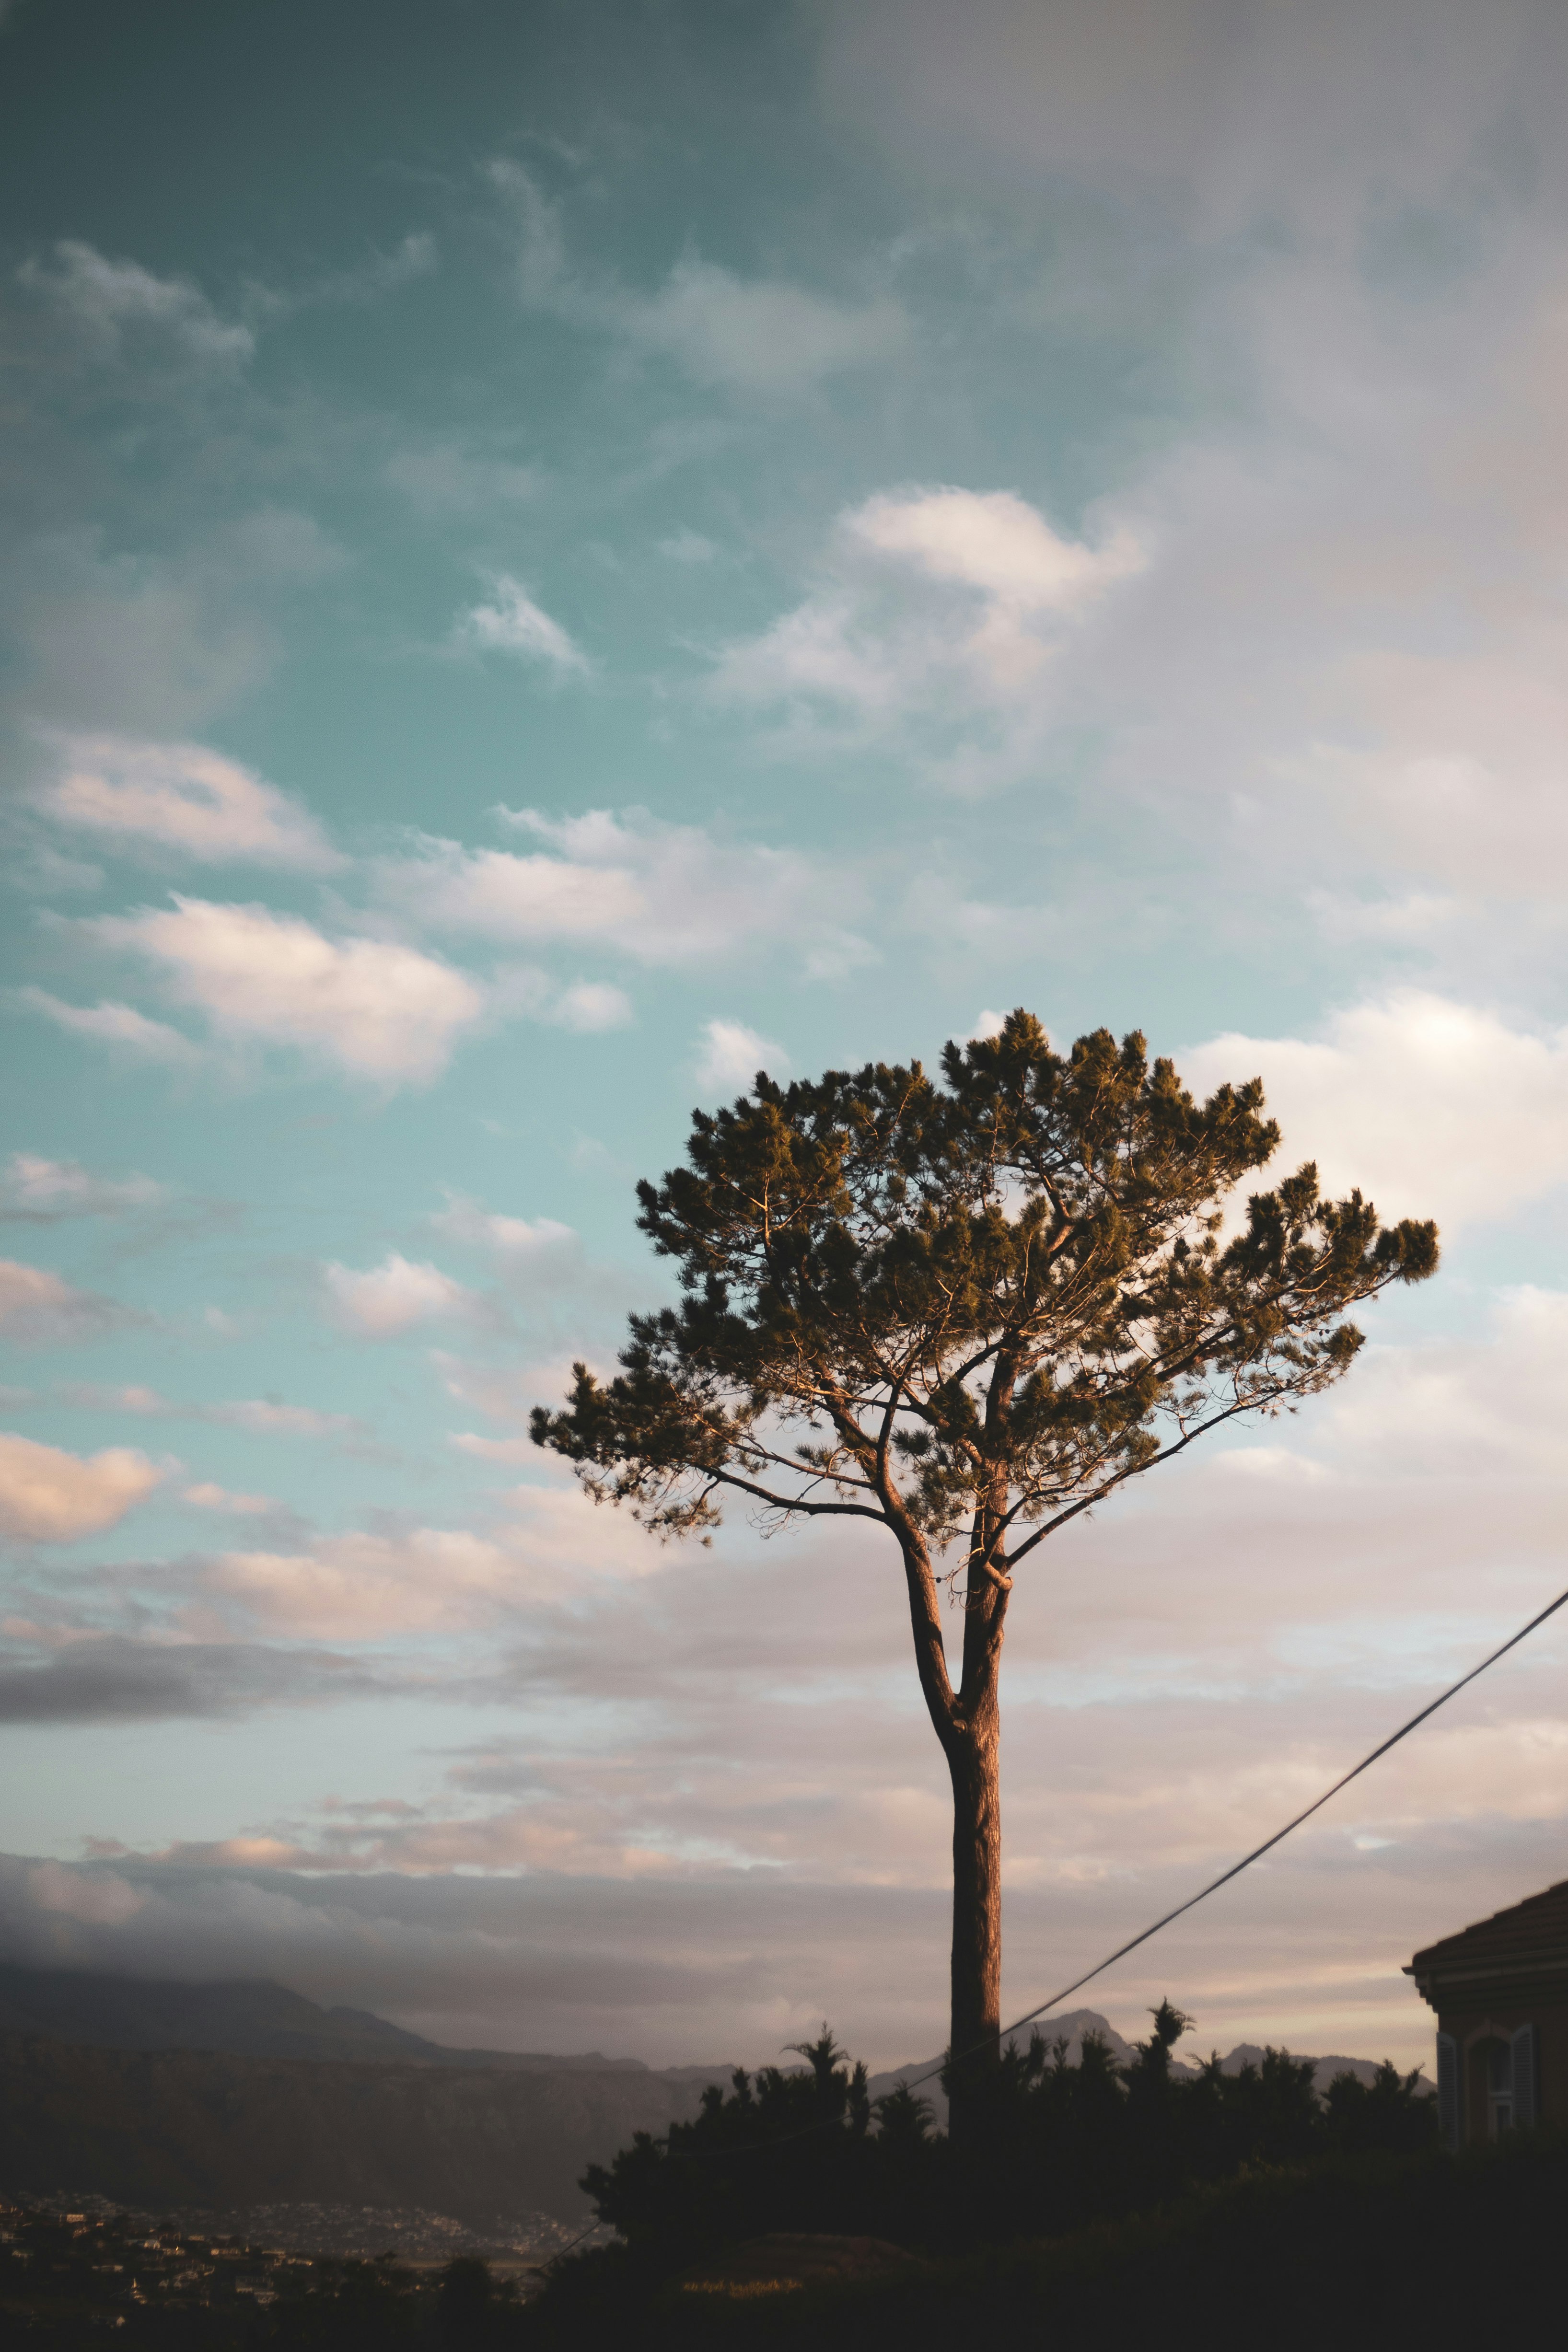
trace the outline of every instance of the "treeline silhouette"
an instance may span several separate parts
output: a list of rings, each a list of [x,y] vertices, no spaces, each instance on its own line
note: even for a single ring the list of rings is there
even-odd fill
[[[1170,2054],[1190,2021],[1166,2000],[1131,2063],[1117,2064],[1100,2036],[1085,2034],[1079,2064],[1068,2063],[1068,2043],[1033,2033],[1026,2047],[1005,2049],[984,2111],[984,2128],[959,2151],[933,2127],[931,2105],[905,2087],[872,2101],[865,2064],[850,2062],[826,2024],[817,2040],[794,2046],[806,2068],[767,2067],[705,2092],[699,2116],[658,2137],[642,2133],[607,2166],[591,2166],[582,2186],[629,2248],[676,2264],[710,2247],[780,2231],[872,2236],[928,2252],[988,2241],[1051,2235],[1158,2204],[1193,2184],[1227,2178],[1247,2164],[1290,2164],[1318,2155],[1411,2154],[1436,2144],[1436,2102],[1386,2061],[1370,2086],[1344,2073],[1318,2098],[1311,2063],[1277,2050],[1227,2075],[1215,2056],[1193,2077],[1173,2074]]]

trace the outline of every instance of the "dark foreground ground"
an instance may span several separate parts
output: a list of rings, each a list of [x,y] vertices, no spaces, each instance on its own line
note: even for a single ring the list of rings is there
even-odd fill
[[[726,2250],[673,2277],[616,2248],[559,2263],[531,2301],[471,2262],[420,2273],[395,2263],[289,2263],[258,2251],[150,2247],[107,2223],[10,2213],[0,2254],[0,2341],[75,2349],[107,2343],[173,2352],[261,2352],[276,2346],[372,2352],[422,2346],[535,2352],[619,2343],[641,2352],[728,2344],[816,2352],[885,2345],[909,2352],[980,2342],[1100,2352],[1155,2344],[1228,2347],[1449,2347],[1568,2340],[1568,2141],[1534,2135],[1483,2157],[1331,2159],[1256,2172],[1134,2220],[932,2263],[875,2242],[782,2237]]]

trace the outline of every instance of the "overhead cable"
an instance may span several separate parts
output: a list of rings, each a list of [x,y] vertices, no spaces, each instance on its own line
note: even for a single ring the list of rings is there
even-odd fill
[[[1567,1589],[1517,1632],[1355,1764],[1306,1808],[1222,1874],[1097,1963],[1094,1967],[1001,2030],[1003,2041],[1059,2004],[1231,1881],[1266,1854],[1448,1702],[1568,1603]],[[921,2075],[910,2079],[905,2087],[913,2088],[934,2078],[956,2061],[947,2057]],[[994,2046],[990,2038],[958,2054],[958,2063]]]

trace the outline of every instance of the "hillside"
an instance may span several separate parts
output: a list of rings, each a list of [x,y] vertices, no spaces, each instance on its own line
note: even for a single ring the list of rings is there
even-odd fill
[[[14,2194],[65,2188],[145,2208],[319,2202],[429,2209],[483,2224],[499,2215],[539,2210],[566,2221],[588,2215],[576,2182],[589,2161],[606,2162],[638,2129],[658,2132],[695,2111],[701,2081],[673,2080],[645,2069],[460,2067],[249,2056],[214,2051],[106,2049],[57,2039],[0,2035],[0,2189]]]
[[[702,2085],[729,2077],[727,2064],[655,2071],[635,2059],[449,2049],[355,2008],[327,2009],[265,1979],[198,1984],[0,1966],[0,2190],[92,2193],[144,2206],[237,2207],[289,2202],[426,2208],[486,2226],[498,2216],[538,2210],[571,2221],[588,2210],[576,2183],[589,2162],[607,2163],[638,2129],[656,2133],[695,2114]],[[1047,2039],[1065,2033],[1075,2062],[1085,2032],[1102,2032],[1119,2060],[1131,2050],[1098,2012],[1083,2010],[1047,2021]],[[1319,2060],[1320,2085],[1342,2068],[1370,2077],[1371,2061]],[[874,2097],[927,2068],[918,2063],[872,2077]],[[921,2091],[943,2123],[946,2101],[934,2080]],[[1228,2072],[1260,2053],[1243,2044],[1224,2062]]]
[[[196,1983],[0,1964],[0,2033],[42,2035],[112,2050],[216,2050],[238,2055],[414,2063],[442,2067],[650,2074],[642,2061],[589,2053],[567,2055],[446,2047],[364,2011],[345,2007],[327,2009],[268,1979]],[[713,2078],[723,2067],[674,2069],[677,2077]]]
[[[97,2194],[144,2206],[319,2203],[427,2208],[487,2225],[498,2215],[541,2211],[572,2221],[588,2210],[576,2182],[589,2161],[605,2162],[639,2130],[659,2132],[694,2112],[702,2084],[730,2072],[720,2064],[656,2072],[637,2059],[447,2048],[356,2008],[328,2009],[267,1979],[192,1983],[0,1965],[0,2190]]]

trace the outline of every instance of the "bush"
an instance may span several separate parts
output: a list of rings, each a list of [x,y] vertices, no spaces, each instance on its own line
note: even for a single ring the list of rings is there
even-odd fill
[[[729,2093],[710,2085],[696,2118],[658,2137],[643,2133],[606,2168],[592,2167],[582,2185],[640,2263],[676,2268],[711,2246],[778,2231],[875,2236],[922,2250],[1054,2233],[1163,2203],[1194,2183],[1233,2177],[1242,2166],[1299,2162],[1318,2154],[1411,2153],[1436,2144],[1435,2103],[1385,2062],[1372,2087],[1342,2074],[1321,2102],[1313,2090],[1311,2063],[1270,2048],[1260,2063],[1226,2076],[1214,2056],[1192,2080],[1172,2075],[1171,2053],[1189,2021],[1166,2000],[1131,2064],[1119,2067],[1099,2036],[1085,2036],[1079,2065],[1068,2065],[1065,2041],[1047,2045],[1039,2033],[1001,2055],[983,2135],[961,2157],[931,2128],[930,2105],[904,2090],[872,2104],[864,2065],[849,2063],[826,2024],[817,2041],[797,2046],[806,2068],[734,2074]]]
[[[1139,2352],[1151,2344],[1200,2345],[1205,2352],[1461,2352],[1499,2340],[1551,2343],[1561,2336],[1561,2216],[1568,2198],[1568,2140],[1537,2132],[1454,2161],[1434,2149],[1406,2157],[1320,2154],[1292,2167],[1248,2167],[1229,2181],[1198,2187],[1170,2206],[1043,2242],[1026,2240],[913,2267],[902,2280],[742,2299],[655,2281],[626,2248],[562,2266],[542,2301],[526,2313],[531,2352],[626,2337],[646,2352],[689,2352],[742,2343],[762,2352],[853,2352],[883,2342],[907,2352],[942,2352],[974,2340]]]

